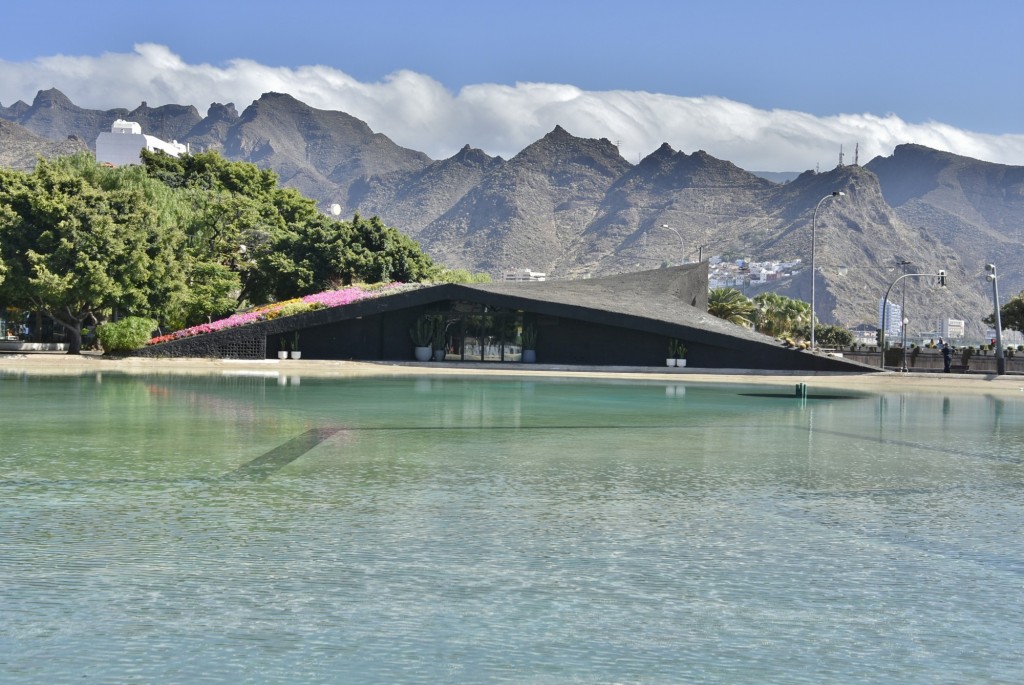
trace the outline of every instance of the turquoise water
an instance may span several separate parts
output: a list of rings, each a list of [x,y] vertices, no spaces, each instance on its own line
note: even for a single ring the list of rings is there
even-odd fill
[[[139,378],[107,375],[68,378],[0,376],[0,681],[136,683],[1020,683],[1024,677],[1024,398],[930,394],[850,395],[813,387],[806,402],[790,397],[793,387],[432,378],[328,380],[252,376]]]

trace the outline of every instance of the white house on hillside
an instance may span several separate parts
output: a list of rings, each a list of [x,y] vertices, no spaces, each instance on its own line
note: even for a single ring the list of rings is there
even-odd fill
[[[107,163],[117,166],[141,163],[141,150],[155,151],[160,150],[175,157],[187,151],[186,146],[174,141],[169,143],[153,136],[143,134],[140,124],[119,119],[113,123],[110,132],[104,132],[99,135],[96,142],[96,158],[99,163]]]

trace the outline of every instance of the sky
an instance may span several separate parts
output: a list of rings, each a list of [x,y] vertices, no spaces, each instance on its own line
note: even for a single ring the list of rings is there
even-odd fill
[[[58,88],[78,106],[95,109],[192,103],[203,115],[212,102],[233,102],[240,112],[265,92],[286,92],[313,107],[348,112],[401,145],[443,160],[466,144],[507,159],[560,125],[576,137],[610,139],[633,164],[665,143],[688,154],[700,150],[753,171],[795,171],[834,168],[842,147],[847,162],[890,155],[897,144],[913,143],[997,163],[1024,166],[1024,3],[1017,0],[861,0],[845,3],[797,0],[633,0],[629,1],[345,0],[179,0],[175,3],[41,0],[34,2],[4,2],[0,41],[0,105],[32,101],[39,89]]]

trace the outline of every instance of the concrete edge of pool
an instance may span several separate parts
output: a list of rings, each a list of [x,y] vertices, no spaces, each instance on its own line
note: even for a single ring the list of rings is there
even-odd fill
[[[34,353],[30,354],[0,354],[0,372],[46,375],[101,373],[211,375],[240,372],[256,372],[270,376],[339,377],[432,375],[471,376],[515,376],[573,378],[599,378],[659,381],[761,384],[779,385],[802,382],[812,387],[823,386],[886,392],[942,390],[957,392],[1007,393],[1024,393],[1024,375],[1002,375],[881,372],[863,373],[768,371],[740,369],[672,369],[657,367],[595,367],[535,364],[476,363],[472,365],[430,362],[365,362],[322,360],[241,360],[185,358],[175,359],[130,358],[115,359],[93,354],[71,356],[61,353]]]

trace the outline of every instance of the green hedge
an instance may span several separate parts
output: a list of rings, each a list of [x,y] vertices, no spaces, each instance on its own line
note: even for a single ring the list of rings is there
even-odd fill
[[[97,328],[97,334],[105,354],[122,354],[145,346],[152,336],[152,332],[157,328],[157,322],[153,319],[138,317],[126,317],[115,322],[103,324]]]

